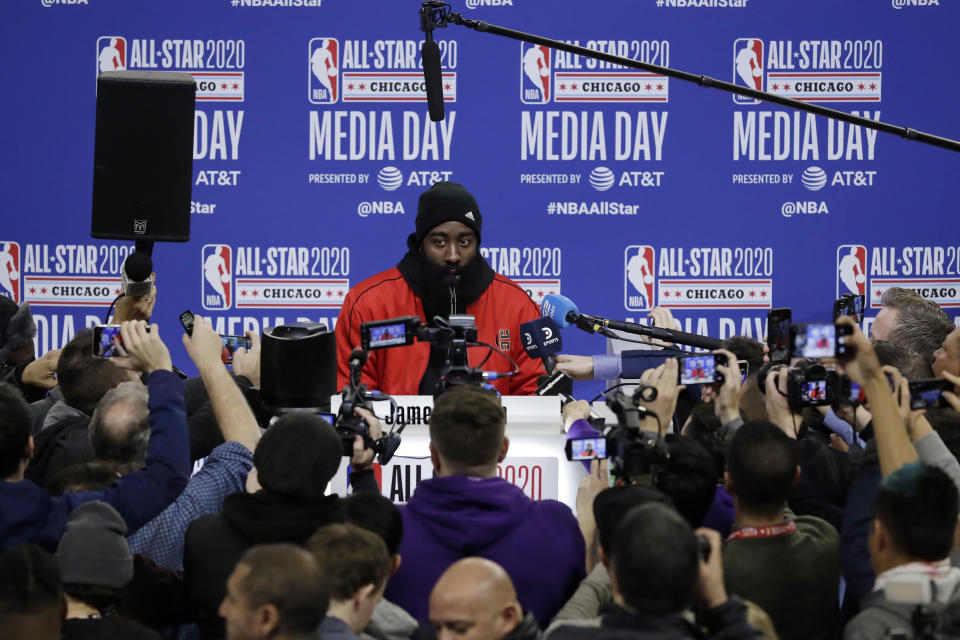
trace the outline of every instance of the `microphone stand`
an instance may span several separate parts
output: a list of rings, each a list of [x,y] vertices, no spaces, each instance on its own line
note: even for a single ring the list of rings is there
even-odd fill
[[[474,19],[464,18],[459,14],[451,11],[448,3],[437,0],[426,0],[422,5],[420,12],[421,29],[427,34],[427,39],[431,39],[433,29],[445,27],[450,23],[467,27],[479,32],[490,33],[521,41],[545,46],[570,53],[693,83],[703,87],[708,87],[820,115],[837,120],[955,151],[960,151],[960,142],[909,128],[894,125],[810,103],[800,101],[709,77],[631,59],[589,49],[576,45],[491,24]]]

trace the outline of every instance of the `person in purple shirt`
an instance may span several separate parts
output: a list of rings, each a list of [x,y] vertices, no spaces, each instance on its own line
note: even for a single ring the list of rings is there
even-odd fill
[[[585,549],[578,523],[568,507],[554,500],[532,501],[520,489],[497,476],[497,464],[505,458],[510,442],[505,436],[505,414],[496,395],[473,385],[456,385],[437,399],[430,421],[430,449],[435,477],[421,483],[407,505],[400,506],[405,532],[401,548],[402,565],[388,583],[385,596],[420,620],[427,620],[430,588],[452,563],[469,556],[482,556],[502,566],[515,584],[521,605],[544,627],[573,592],[585,574]]]
[[[33,440],[30,436],[31,419],[29,407],[18,390],[7,384],[0,384],[0,548],[31,542],[49,549],[55,549],[72,510],[81,504],[95,500],[106,502],[119,512],[130,532],[135,532],[177,498],[185,486],[190,474],[189,447],[182,382],[173,374],[169,351],[160,338],[157,324],[148,327],[144,321],[128,321],[121,324],[121,333],[130,356],[117,359],[118,365],[136,369],[147,375],[149,420],[151,429],[145,468],[118,478],[115,486],[106,490],[69,493],[54,497],[24,477],[24,472],[33,452]]]

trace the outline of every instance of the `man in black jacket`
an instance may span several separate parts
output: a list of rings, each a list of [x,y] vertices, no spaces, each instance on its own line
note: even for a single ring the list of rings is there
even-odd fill
[[[232,494],[225,499],[222,513],[197,518],[187,529],[184,556],[184,579],[192,614],[204,638],[224,638],[225,633],[223,621],[216,612],[225,595],[226,582],[241,555],[250,547],[257,544],[286,542],[301,545],[321,526],[345,521],[340,499],[336,494],[324,495],[327,485],[338,469],[342,453],[340,437],[330,425],[315,415],[304,412],[287,414],[271,426],[260,440],[254,452],[254,469],[248,477],[246,492]],[[367,449],[362,462],[356,456],[352,459],[353,473],[350,479],[355,491],[369,490],[379,491],[370,466],[374,453]],[[368,419],[374,439],[379,438],[379,423],[372,415]]]
[[[696,536],[688,523],[673,509],[660,503],[648,503],[632,509],[616,529],[610,568],[615,607],[603,617],[577,623],[573,621],[556,628],[547,636],[552,640],[608,639],[623,638],[643,639],[722,638],[729,640],[763,638],[762,634],[747,623],[745,604],[729,598],[724,585],[720,534],[708,529],[697,529]],[[698,606],[696,626],[690,623],[684,614],[695,602]],[[702,547],[698,537],[709,543],[709,554]]]

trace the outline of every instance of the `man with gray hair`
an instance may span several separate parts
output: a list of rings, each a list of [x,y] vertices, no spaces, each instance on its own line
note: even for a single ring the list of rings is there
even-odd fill
[[[92,416],[88,429],[91,442],[96,460],[115,462],[135,468],[142,468],[145,462],[150,433],[148,404],[149,396],[145,385],[135,382],[126,382],[107,392],[100,401]]]
[[[878,313],[871,328],[871,340],[885,340],[916,352],[932,364],[934,352],[940,348],[946,338],[955,327],[941,307],[911,290],[899,287],[891,287],[884,292],[881,300],[883,307]]]

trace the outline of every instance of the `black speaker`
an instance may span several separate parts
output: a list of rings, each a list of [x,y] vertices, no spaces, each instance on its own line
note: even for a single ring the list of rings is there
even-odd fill
[[[185,242],[189,240],[192,176],[195,82],[190,74],[178,72],[115,71],[102,73],[97,80],[96,126],[91,235],[96,238]]]

